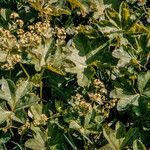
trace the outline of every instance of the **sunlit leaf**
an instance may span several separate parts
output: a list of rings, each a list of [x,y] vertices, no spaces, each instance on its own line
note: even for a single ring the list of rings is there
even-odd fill
[[[103,0],[92,0],[92,6],[93,4],[95,9],[94,16],[92,16],[96,19],[97,19],[102,15],[103,15],[104,12],[103,12],[105,8],[105,6]]]
[[[70,1],[70,3],[72,7],[72,8],[76,8],[76,7],[81,9],[83,12],[88,13],[88,7],[85,2],[84,0],[67,0],[69,3]]]
[[[133,144],[133,150],[146,150],[146,148],[143,143],[139,140],[135,140]]]
[[[138,75],[138,89],[140,93],[143,93],[144,89],[144,87],[145,89],[148,83],[149,80],[150,82],[150,71],[145,72],[147,73],[142,73]]]
[[[49,64],[46,68],[51,71],[61,75],[65,75],[63,71],[59,70],[56,68],[50,65]]]
[[[114,50],[112,54],[114,57],[119,59],[118,63],[118,67],[123,67],[128,64],[129,64],[131,60],[135,59],[136,61],[136,57],[133,50],[131,48],[123,46],[119,47],[119,48]]]
[[[7,80],[3,79],[0,81],[1,83],[0,98],[7,101],[11,108],[15,107],[14,106],[15,99],[16,93],[15,94],[16,90],[16,87],[12,80],[7,79],[9,80]]]
[[[128,6],[124,1],[123,3],[121,3],[119,12],[120,14],[121,19],[120,22],[121,20],[122,29],[126,28],[126,26],[128,26],[131,15],[130,14],[130,10]]]
[[[35,93],[31,93],[26,95],[16,103],[16,105],[15,109],[18,110],[28,108],[30,107],[39,101],[39,97],[34,94]]]
[[[106,138],[109,143],[110,147],[114,150],[119,150],[120,148],[120,143],[118,139],[116,139],[115,130],[114,132],[111,128],[105,127],[103,130],[104,137]]]
[[[27,81],[23,81],[21,82],[17,85],[16,96],[16,102],[27,94],[30,93],[30,92],[32,88],[31,82],[30,84],[28,80]]]
[[[1,115],[0,120],[0,124],[4,122],[5,121],[7,121],[10,117],[11,119],[11,115],[13,115],[13,112],[5,110],[1,107],[0,108],[0,113]]]
[[[3,51],[0,51],[0,62],[5,62],[6,60],[7,54],[8,56],[7,52]]]
[[[108,8],[106,11],[106,15],[108,19],[115,27],[119,28],[120,26],[120,21],[118,12],[117,12],[113,9],[112,8]]]
[[[28,111],[28,116],[33,119],[39,119],[41,117],[42,113],[43,106],[42,108],[43,105],[38,104],[35,104],[33,105],[32,105]]]
[[[46,138],[46,134],[41,130],[39,129],[41,128],[36,127],[32,129],[37,133],[35,133],[34,138],[28,139],[25,143],[25,147],[29,148],[33,150],[46,150],[45,143]]]

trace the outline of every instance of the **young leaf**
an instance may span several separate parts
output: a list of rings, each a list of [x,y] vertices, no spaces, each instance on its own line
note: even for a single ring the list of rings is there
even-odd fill
[[[123,29],[127,28],[125,27],[129,25],[130,15],[131,17],[130,12],[130,10],[127,4],[128,3],[122,2],[120,6],[119,14],[121,19],[120,18],[122,29]]]
[[[87,1],[81,0],[66,0],[71,4],[72,8],[77,8],[75,7],[80,8],[80,10],[87,14],[89,12],[88,5],[87,6],[85,2]]]
[[[112,8],[108,8],[106,11],[106,16],[111,23],[117,28],[121,27],[120,26],[120,20],[118,12],[117,12],[113,9]]]

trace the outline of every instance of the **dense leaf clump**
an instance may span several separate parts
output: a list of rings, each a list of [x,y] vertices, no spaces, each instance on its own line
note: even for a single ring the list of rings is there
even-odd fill
[[[5,150],[26,150],[30,149],[35,150],[103,150],[107,149],[114,150],[145,150],[150,148],[150,27],[150,4],[148,0],[45,0],[1,0],[0,3],[0,115],[0,149]]]

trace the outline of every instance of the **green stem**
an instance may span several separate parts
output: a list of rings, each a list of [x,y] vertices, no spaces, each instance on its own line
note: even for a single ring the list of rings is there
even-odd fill
[[[43,94],[42,89],[43,91],[43,84],[41,80],[40,82],[40,100],[42,100]]]
[[[28,80],[30,80],[30,77],[28,73],[24,67],[20,62],[19,64],[20,66],[26,75]]]
[[[40,98],[42,101],[43,94],[42,90],[43,92],[43,86],[42,77],[44,73],[45,69],[44,67],[41,72],[40,85]]]
[[[9,72],[9,77],[11,80],[11,69]]]
[[[75,146],[73,142],[72,144],[72,141],[64,134],[63,134],[65,138],[73,149],[73,150],[77,150],[76,146]],[[68,134],[69,134],[69,133],[68,132]]]

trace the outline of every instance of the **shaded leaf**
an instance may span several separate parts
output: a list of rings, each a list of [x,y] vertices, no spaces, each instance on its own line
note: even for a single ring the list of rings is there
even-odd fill
[[[91,47],[91,43],[89,39],[84,35],[82,34],[80,34],[76,36],[75,35],[74,39],[68,47],[68,48],[71,52],[71,54],[66,58],[69,60],[74,63],[75,66],[74,67],[66,68],[66,70],[67,72],[76,73],[77,75],[78,84],[83,87],[86,86],[88,86],[92,77],[93,77],[94,72],[90,66],[91,64],[99,60],[98,59],[97,56],[99,56],[108,45],[109,42],[107,41],[103,44],[99,46],[99,45],[95,48],[94,49]],[[105,38],[104,40],[106,40]]]
[[[121,140],[121,137],[123,141],[124,138],[126,133],[125,126],[124,127],[123,123],[119,122],[117,122],[115,126],[116,136],[116,138]]]
[[[10,133],[5,133],[1,132],[0,135],[0,144],[3,144],[7,142],[11,139],[11,137]],[[2,147],[2,149],[3,149],[3,148]]]
[[[139,129],[137,128],[130,128],[128,132],[126,134],[125,138],[122,143],[121,146],[123,149],[125,146],[129,146],[133,144],[134,140],[139,138]]]

